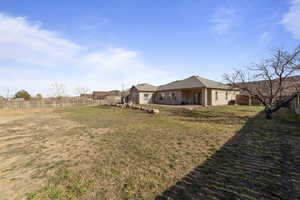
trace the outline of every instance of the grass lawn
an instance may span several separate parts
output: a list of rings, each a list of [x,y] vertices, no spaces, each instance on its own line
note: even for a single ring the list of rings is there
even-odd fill
[[[33,180],[42,180],[43,186],[35,187],[26,191],[29,200],[49,199],[170,199],[299,199],[300,188],[300,118],[286,111],[282,111],[272,120],[265,120],[263,114],[259,114],[261,107],[234,106],[221,106],[202,108],[190,110],[162,107],[160,115],[151,115],[138,110],[122,109],[114,107],[98,106],[100,107],[79,107],[56,111],[55,114],[61,116],[61,120],[49,125],[47,120],[39,122],[50,128],[62,123],[66,124],[43,136],[41,141],[53,141],[54,149],[42,155],[38,154],[42,158],[49,158],[47,162],[43,159],[29,163],[32,169],[38,164],[43,164],[34,175]],[[40,150],[50,148],[51,144],[40,142]],[[52,159],[54,151],[58,157],[61,152],[60,159]],[[62,145],[58,146],[56,140]],[[51,166],[52,160],[55,165]]]

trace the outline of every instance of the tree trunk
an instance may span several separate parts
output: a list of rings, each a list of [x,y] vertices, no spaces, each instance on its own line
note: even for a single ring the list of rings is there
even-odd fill
[[[266,105],[265,108],[265,113],[266,119],[272,119],[272,113],[276,112],[277,111],[281,108],[287,105],[297,96],[296,93],[294,95],[290,96],[286,99],[283,101],[282,101],[275,106],[272,107],[271,105]]]
[[[265,115],[266,119],[272,119],[272,114],[273,112],[271,106],[266,106],[265,109]]]

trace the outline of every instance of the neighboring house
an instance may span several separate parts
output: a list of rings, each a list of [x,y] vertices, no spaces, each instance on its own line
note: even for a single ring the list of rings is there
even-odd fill
[[[290,76],[292,77],[288,77],[284,83],[284,89],[285,90],[281,91],[280,96],[289,96],[295,94],[295,92],[299,91],[300,87],[300,76]],[[242,88],[244,86],[242,85],[247,85],[247,88],[255,93],[256,89],[259,88],[262,93],[266,96],[270,96],[270,90],[268,86],[268,81],[263,80],[265,81],[248,82],[244,83],[237,83],[240,84]],[[252,98],[247,91],[240,89],[240,93],[237,97],[237,104],[242,105],[259,105],[262,103],[256,98],[252,96]],[[273,92],[277,89],[275,85],[278,85],[278,79],[276,79],[272,81],[273,87]]]
[[[198,76],[193,76],[182,80],[176,81],[163,85],[157,87],[149,84],[142,84],[135,86],[131,87],[129,98],[129,102],[140,104],[145,104],[152,103],[163,104],[178,105],[191,104],[207,106],[208,105],[228,105],[231,101],[236,99],[236,95],[239,94],[239,90],[233,89],[229,86],[215,81],[206,79]]]
[[[296,99],[295,97],[291,103],[290,102],[290,107],[296,114],[300,115],[300,92],[298,93],[297,94]]]
[[[18,102],[22,102],[26,100],[23,98],[14,98],[13,101]]]
[[[121,92],[117,90],[113,90],[111,91],[94,91],[92,95],[92,98],[95,99],[100,99],[115,98],[120,98],[121,96]]]
[[[80,94],[80,97],[85,98],[89,98],[89,99],[93,98],[93,94]]]
[[[155,103],[154,101],[155,97],[155,93],[157,89],[157,87],[156,86],[145,83],[143,84],[139,84],[137,85],[132,87],[129,92],[128,101],[129,103],[140,104],[148,104]]]

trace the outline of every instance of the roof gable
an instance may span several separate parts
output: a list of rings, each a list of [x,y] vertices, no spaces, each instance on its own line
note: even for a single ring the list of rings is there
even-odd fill
[[[224,84],[211,80],[207,79],[197,76],[193,76],[182,80],[176,81],[163,85],[159,86],[158,89],[159,91],[166,90],[187,89],[190,88],[205,88],[224,89],[230,89],[230,86]]]
[[[211,80],[203,78],[199,76],[196,76],[196,77],[200,82],[206,86],[206,88],[224,89],[232,89],[231,87],[225,84]]]
[[[143,84],[139,84],[135,86],[132,87],[134,87],[139,91],[147,91],[152,92],[157,90],[157,86],[155,86],[150,84],[144,83]]]

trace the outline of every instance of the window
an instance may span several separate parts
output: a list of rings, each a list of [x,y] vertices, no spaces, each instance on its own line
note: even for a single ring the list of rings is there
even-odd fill
[[[228,92],[227,90],[225,95],[227,95],[225,97],[227,101],[228,99]]]
[[[215,95],[215,101],[218,101],[218,92],[216,90]]]
[[[160,92],[159,95],[159,100],[163,100],[163,96]]]
[[[149,96],[149,94],[144,94],[144,100],[148,100]]]
[[[171,94],[170,93],[166,93],[164,97],[164,101],[165,100],[169,101],[171,98]]]
[[[176,100],[176,94],[175,93],[171,93],[172,100]]]
[[[166,97],[165,93],[160,93],[160,100],[163,101]]]

